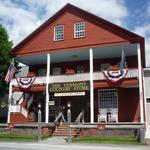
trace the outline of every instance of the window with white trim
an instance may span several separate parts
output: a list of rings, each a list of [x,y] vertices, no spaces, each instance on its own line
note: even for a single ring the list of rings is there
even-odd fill
[[[54,41],[59,41],[64,39],[64,25],[57,25],[59,26],[55,26],[54,29]]]
[[[110,66],[110,64],[108,63],[103,63],[105,64],[101,64],[101,70],[108,70]]]
[[[55,75],[60,75],[61,73],[61,68],[60,67],[56,67],[52,69],[52,74]]]
[[[78,22],[74,24],[74,38],[78,38],[85,37],[85,22]]]
[[[84,66],[77,66],[77,73],[84,73]]]
[[[110,109],[111,108],[117,108],[118,107],[118,103],[117,90],[115,89],[101,89],[103,90],[98,90],[98,97],[99,105],[99,109],[103,109],[106,108],[108,112]]]

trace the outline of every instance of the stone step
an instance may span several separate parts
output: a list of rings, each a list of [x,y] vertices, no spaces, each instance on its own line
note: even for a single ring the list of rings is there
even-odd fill
[[[58,129],[54,131],[68,131],[68,128],[56,128]],[[76,129],[72,128],[71,131],[79,131]]]
[[[58,129],[60,130],[56,130],[53,132],[68,132],[68,130],[62,130]],[[79,132],[75,129],[72,130],[71,128],[71,132]]]
[[[53,133],[52,136],[68,136],[68,133]],[[81,134],[77,133],[72,133],[71,136],[79,136]]]
[[[63,125],[58,126],[57,130],[54,131],[52,135],[53,136],[68,136],[68,125],[67,124],[63,124]],[[79,136],[78,130],[74,128],[75,129],[71,129],[71,136]]]
[[[54,131],[53,132],[52,136],[68,136],[68,124],[66,123],[64,123],[56,128],[58,129]],[[74,128],[72,129],[71,130],[71,136],[75,137],[73,136],[79,136],[78,130]]]

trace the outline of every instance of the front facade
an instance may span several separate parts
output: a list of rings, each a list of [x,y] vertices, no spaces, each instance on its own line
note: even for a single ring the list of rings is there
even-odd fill
[[[109,22],[91,14],[74,6],[68,4],[48,20],[11,51],[11,56],[20,62],[29,66],[29,70],[21,76],[15,78],[10,82],[9,93],[10,103],[8,117],[8,122],[21,123],[36,122],[37,120],[36,113],[39,102],[41,105],[42,117],[42,121],[46,123],[53,122],[57,119],[59,112],[63,111],[64,117],[64,121],[67,120],[67,113],[68,105],[70,105],[71,113],[71,121],[76,122],[82,112],[84,112],[84,122],[89,123],[97,123],[102,122],[119,124],[117,123],[144,124],[145,122],[145,114],[143,88],[143,77],[142,70],[145,64],[144,59],[144,39],[140,36],[130,32]],[[123,68],[121,68],[122,62],[123,64]]]
[[[144,68],[144,90],[145,88],[144,93],[145,97],[145,101],[146,105],[145,103],[146,107],[145,105],[146,117],[146,133],[145,137],[146,139],[150,139],[150,68]]]

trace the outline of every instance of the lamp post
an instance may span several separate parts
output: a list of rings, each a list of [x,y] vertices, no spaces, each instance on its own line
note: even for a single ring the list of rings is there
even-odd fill
[[[41,133],[41,103],[39,103],[38,106],[38,141],[40,141],[42,136]]]
[[[71,122],[71,112],[70,107],[71,109],[71,105],[70,101],[68,101],[67,106],[68,107],[67,114],[68,128],[68,143],[71,143],[71,126],[70,128]]]

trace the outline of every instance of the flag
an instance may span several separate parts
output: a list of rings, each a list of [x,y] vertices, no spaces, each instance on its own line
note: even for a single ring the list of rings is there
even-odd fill
[[[120,65],[120,70],[122,70],[126,68],[125,58],[124,49],[122,48],[121,60]]]
[[[8,84],[12,78],[13,78],[14,74],[16,71],[16,69],[14,65],[12,64],[11,63],[8,69],[7,73],[5,77],[5,80]]]

